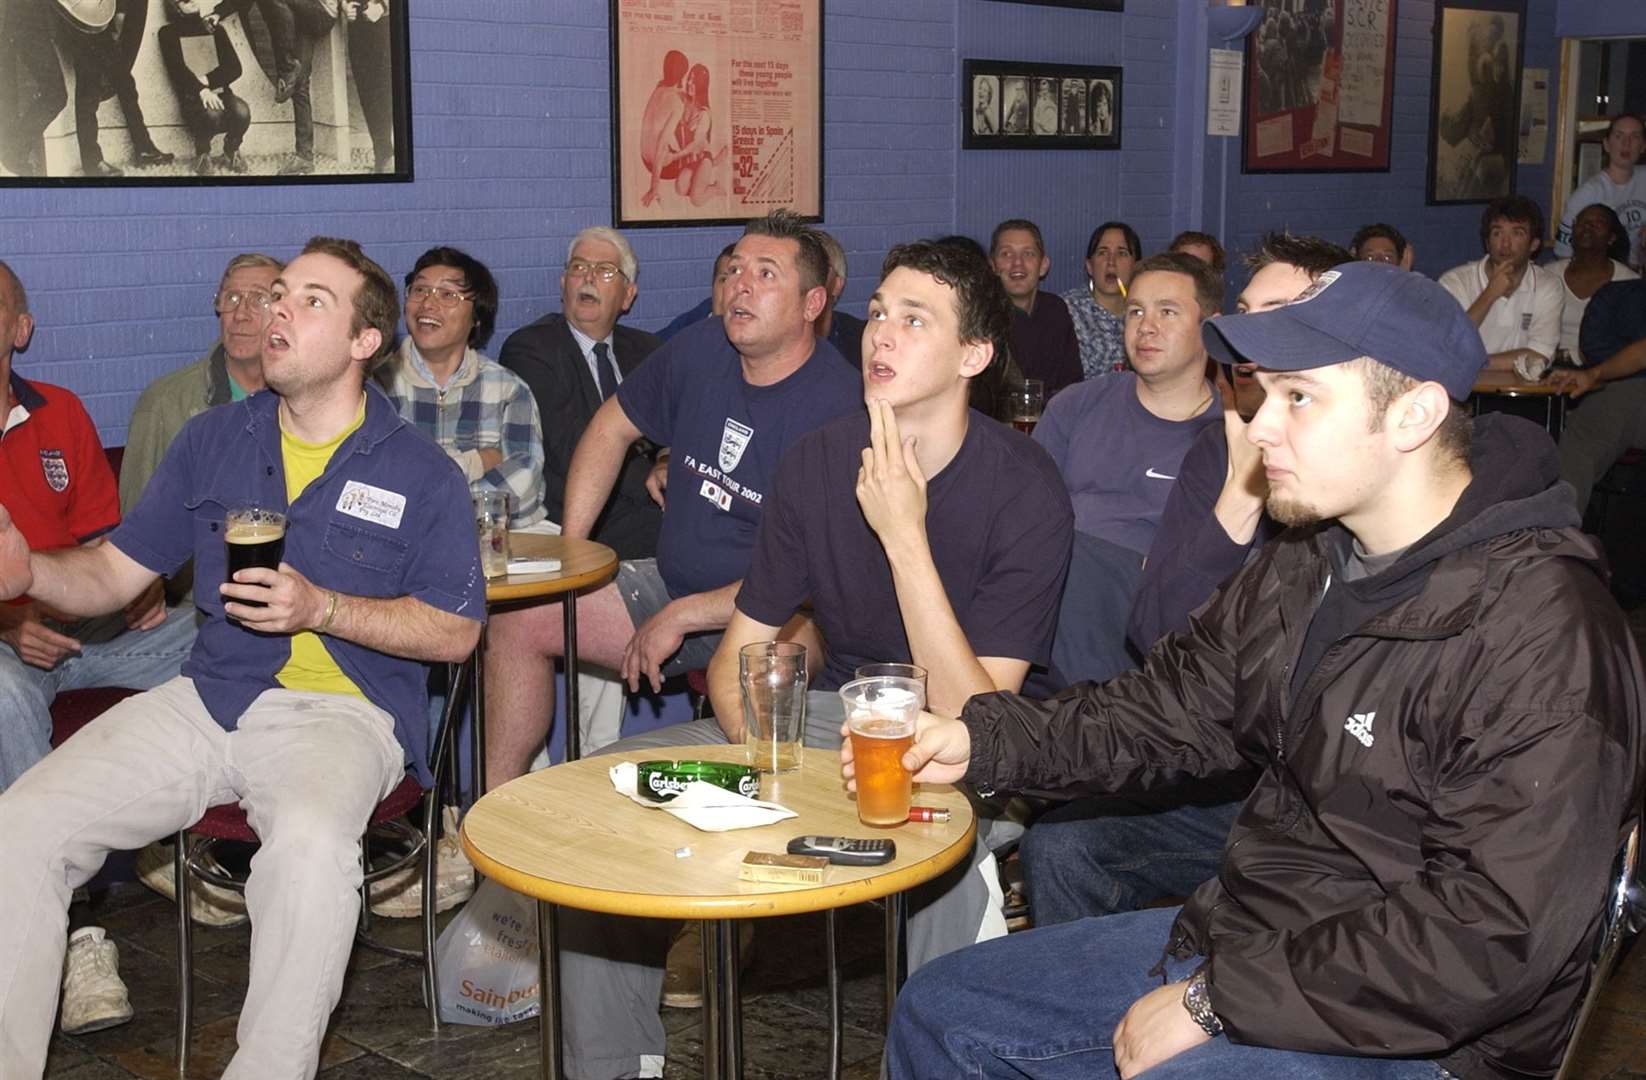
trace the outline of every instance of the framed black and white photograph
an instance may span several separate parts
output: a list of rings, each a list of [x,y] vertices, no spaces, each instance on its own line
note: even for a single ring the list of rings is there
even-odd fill
[[[1121,107],[1122,69],[1117,67],[967,59],[963,65],[962,144],[965,149],[1119,149],[1121,142]]]
[[[1523,46],[1524,4],[1515,0],[1445,0],[1436,10],[1427,201],[1431,204],[1479,203],[1514,192],[1518,147],[1518,106]]]
[[[0,4],[0,185],[141,185],[388,181],[412,179],[407,0],[9,0]]]

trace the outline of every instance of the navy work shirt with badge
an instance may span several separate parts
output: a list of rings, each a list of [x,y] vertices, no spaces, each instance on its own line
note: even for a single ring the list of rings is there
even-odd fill
[[[739,354],[727,338],[722,319],[707,319],[683,330],[644,361],[620,386],[617,399],[631,422],[652,442],[669,447],[668,498],[658,545],[658,571],[672,599],[718,588],[742,578],[748,569],[760,516],[784,451],[801,436],[840,416],[863,409],[861,377],[826,340],[818,339],[812,356],[795,372],[770,386],[751,386],[744,378]]]
[[[198,582],[225,581],[224,519],[229,509],[251,505],[285,512],[288,518],[283,559],[316,586],[349,595],[385,599],[409,596],[438,609],[483,622],[486,596],[469,493],[460,470],[432,440],[402,419],[378,387],[367,384],[365,419],[334,453],[324,472],[288,507],[280,444],[277,394],[265,392],[202,412],[182,427],[140,500],[108,541],[152,572],[171,574],[192,557]],[[291,656],[289,636],[256,633],[227,620],[217,588],[196,588],[195,604],[207,617],[181,673],[192,679],[209,713],[227,730],[235,730],[241,715],[263,691],[280,687],[275,675]],[[320,639],[345,675],[377,706],[394,716],[396,736],[425,787],[429,784],[426,666],[329,635]]]

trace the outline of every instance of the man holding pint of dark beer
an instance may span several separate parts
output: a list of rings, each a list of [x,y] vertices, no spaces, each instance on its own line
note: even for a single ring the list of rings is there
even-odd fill
[[[392,335],[398,313],[394,282],[352,242],[316,237],[273,284],[262,351],[267,393],[208,410],[185,424],[139,502],[101,546],[32,554],[7,515],[0,514],[0,584],[74,615],[112,611],[192,557],[196,568],[195,603],[206,618],[181,676],[112,708],[0,795],[0,911],[0,1076],[38,1076],[44,1068],[64,947],[62,929],[71,889],[93,876],[110,850],[135,849],[193,823],[212,805],[239,802],[262,841],[245,894],[253,929],[249,984],[228,1079],[314,1075],[328,1015],[338,999],[360,901],[359,839],[372,808],[411,771],[429,782],[424,662],[461,660],[475,647],[485,598],[467,488],[459,471],[436,445],[404,422],[364,374]],[[271,545],[281,525],[283,551],[227,577],[230,550]]]

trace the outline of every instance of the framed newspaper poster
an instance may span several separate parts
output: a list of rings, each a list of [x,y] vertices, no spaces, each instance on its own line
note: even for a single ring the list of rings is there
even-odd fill
[[[1388,171],[1390,163],[1392,104],[1397,0],[1255,0],[1265,16],[1248,39],[1243,168],[1244,172],[1299,172]]]
[[[823,190],[823,0],[611,0],[611,119],[613,220],[619,228],[741,223],[782,206],[813,220],[821,218]]]

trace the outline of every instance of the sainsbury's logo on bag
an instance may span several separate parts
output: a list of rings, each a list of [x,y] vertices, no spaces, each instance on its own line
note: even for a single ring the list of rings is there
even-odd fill
[[[460,991],[463,996],[493,1009],[508,1008],[523,1000],[536,1000],[538,993],[538,984],[534,982],[528,986],[518,987],[506,993],[501,993],[488,987],[478,986],[466,978],[460,985]]]

